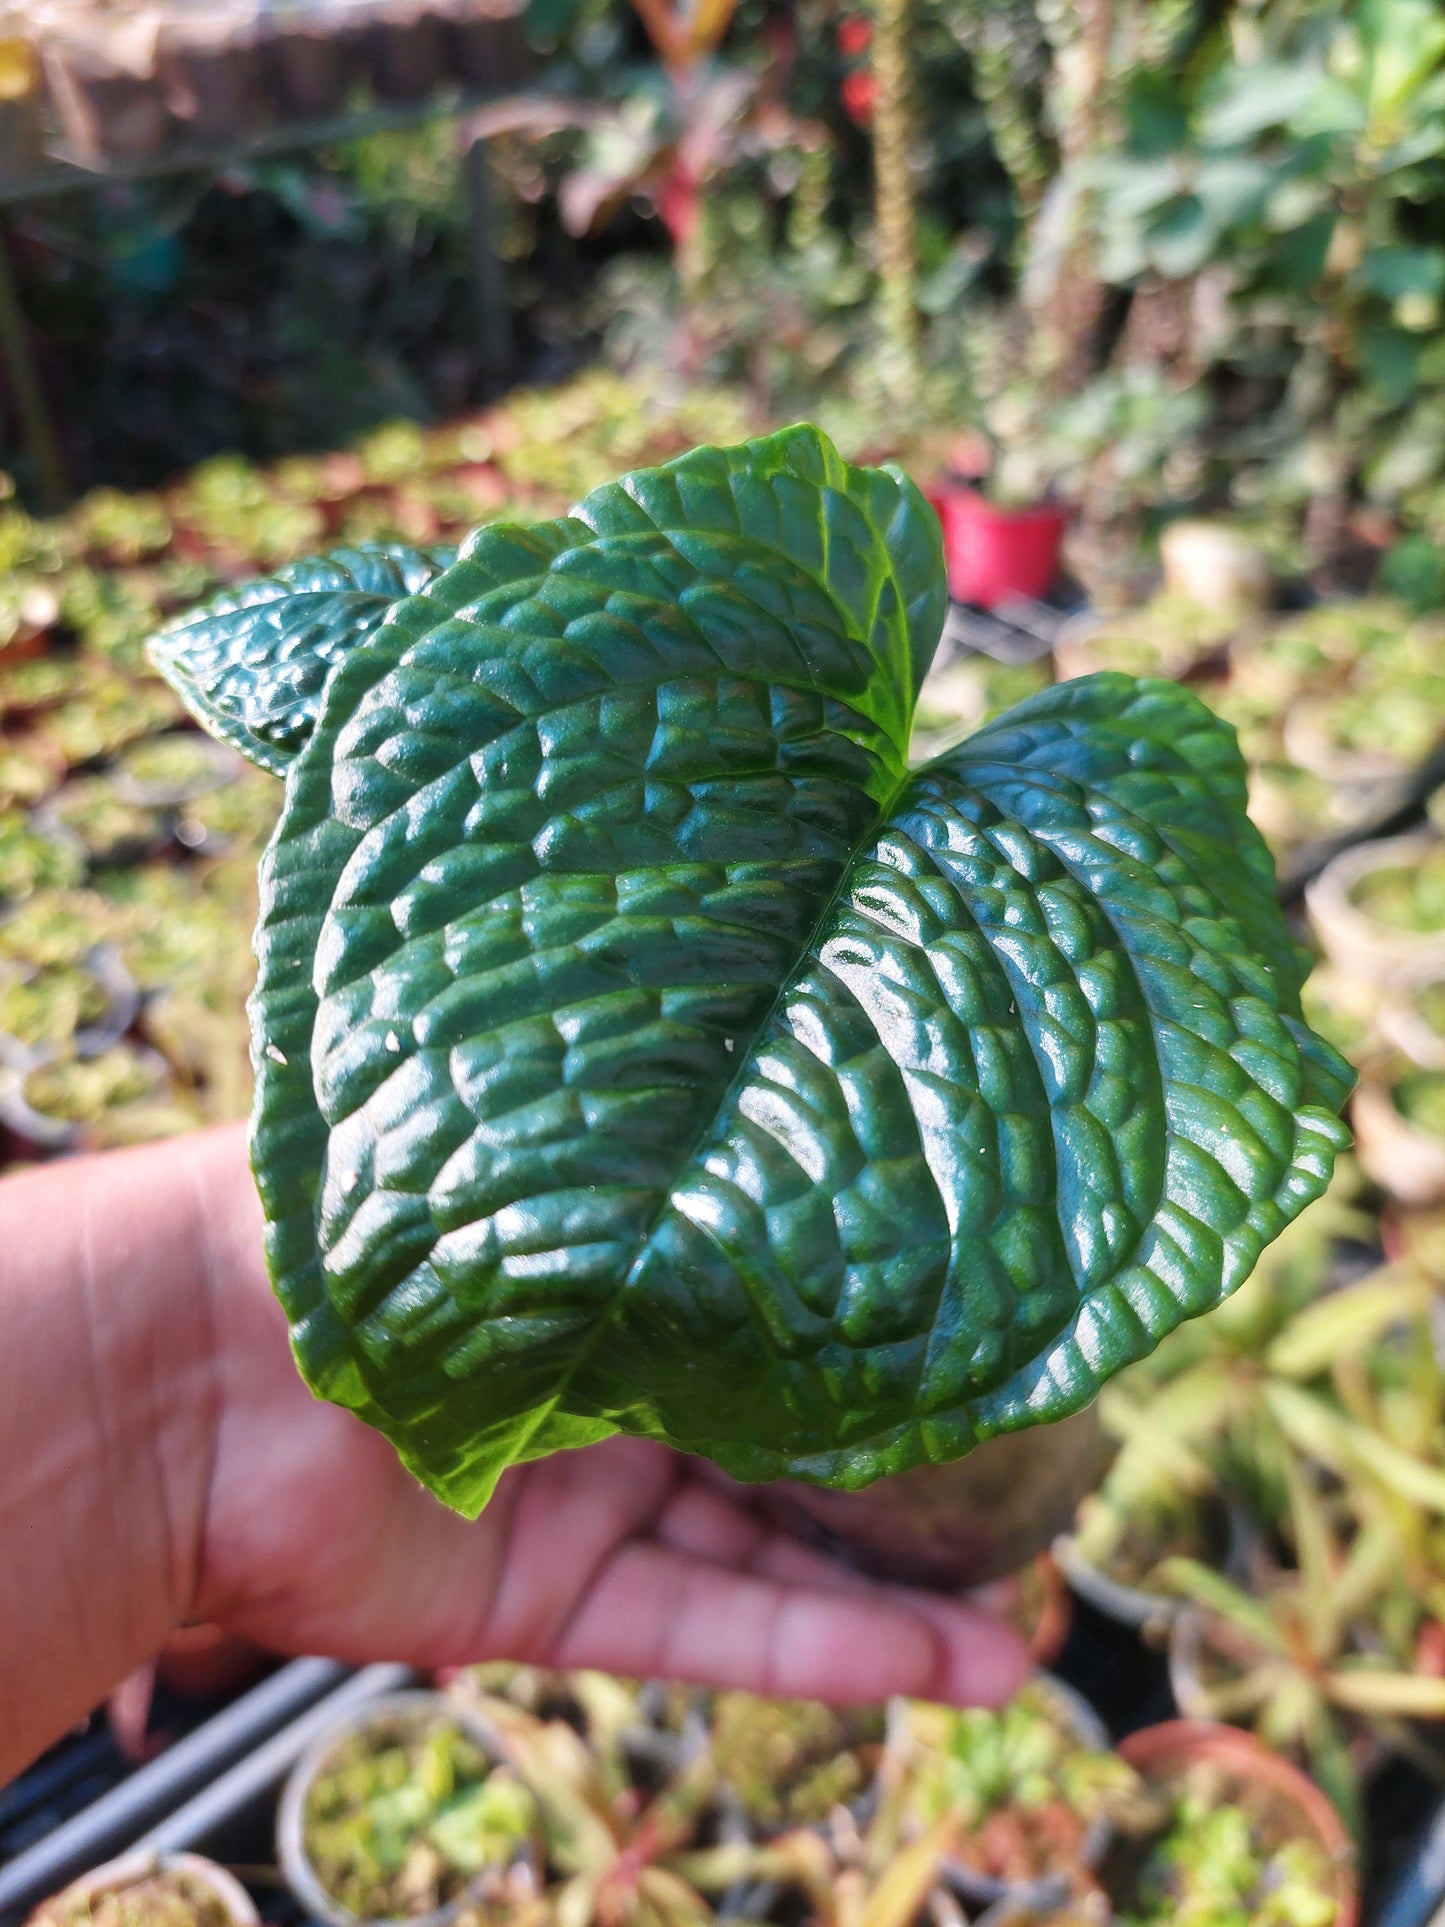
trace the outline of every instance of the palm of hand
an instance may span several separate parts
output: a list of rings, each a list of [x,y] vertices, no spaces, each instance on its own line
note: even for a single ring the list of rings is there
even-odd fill
[[[215,1440],[192,1611],[278,1650],[323,1652],[354,1661],[402,1659],[426,1668],[503,1657],[562,1667],[596,1666],[848,1703],[902,1692],[960,1701],[1000,1701],[1017,1689],[1026,1663],[1016,1635],[974,1605],[864,1580],[761,1523],[706,1469],[648,1441],[622,1438],[511,1470],[482,1518],[471,1524],[447,1511],[407,1475],[387,1443],[346,1412],[312,1400],[289,1359],[284,1323],[260,1264],[260,1216],[238,1133],[212,1133],[198,1169],[210,1232],[207,1268],[217,1370]]]

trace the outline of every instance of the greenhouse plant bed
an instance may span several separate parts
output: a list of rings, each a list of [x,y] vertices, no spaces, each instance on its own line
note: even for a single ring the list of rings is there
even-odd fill
[[[156,499],[91,501],[61,524],[31,524],[0,503],[20,579],[34,579],[61,612],[28,663],[0,652],[0,728],[25,791],[8,807],[0,863],[0,976],[29,985],[37,972],[57,980],[99,940],[111,946],[140,991],[130,1041],[163,1052],[174,1078],[167,1124],[243,1114],[249,1095],[243,1003],[250,980],[256,861],[276,814],[268,779],[196,775],[164,793],[190,799],[161,805],[178,826],[165,849],[123,862],[44,837],[31,821],[67,781],[103,779],[150,805],[161,791],[133,788],[127,770],[138,754],[141,784],[159,781],[157,767],[200,746],[142,663],[142,643],[159,621],[228,578],[270,572],[312,548],[403,538],[395,522],[422,504],[442,543],[455,543],[478,516],[528,520],[553,513],[628,462],[746,431],[731,397],[690,398],[677,419],[608,377],[594,375],[427,434],[401,423],[336,456],[264,470],[229,458],[209,464]],[[1163,1653],[1076,1598],[1067,1643],[1051,1667],[1099,1710],[1114,1737],[1173,1716]],[[981,654],[953,624],[956,648],[924,686],[914,758],[930,754],[1051,681],[1050,661],[1036,647],[1057,611],[1025,621],[1027,647]],[[1404,1863],[1433,1802],[1428,1779],[1397,1756],[1363,1786],[1367,1924],[1377,1895]],[[75,1791],[123,1773],[102,1734],[77,1740],[73,1774],[52,1755],[7,1793],[19,1832],[5,1835],[8,1855],[70,1811],[44,1777]],[[218,1790],[185,1844],[259,1864],[267,1857],[274,1795],[248,1780],[229,1809],[235,1760],[212,1782]],[[1370,1191],[1336,1244],[1351,1265],[1320,1264],[1304,1283],[1268,1287],[1317,1297],[1321,1317],[1379,1263],[1380,1197]],[[1254,1382],[1274,1331],[1239,1333],[1223,1313],[1219,1349],[1229,1395]],[[1251,768],[1263,755],[1288,757],[1288,746],[1257,747],[1230,672],[1194,684],[1206,701],[1239,722]],[[1250,659],[1270,674],[1290,670],[1301,643],[1284,611],[1272,616]],[[1437,758],[1419,771],[1387,827],[1413,828],[1428,788],[1445,775]],[[1398,1386],[1386,1384],[1381,1427],[1415,1479],[1418,1449],[1409,1430],[1389,1433]],[[1298,841],[1283,850],[1283,894],[1293,896],[1319,855]],[[1425,1234],[1391,1214],[1391,1256],[1425,1250]],[[1359,606],[1354,627],[1387,632],[1397,619],[1393,608]],[[1151,1417],[1157,1392],[1148,1377],[1130,1397]],[[1325,605],[1304,615],[1325,625],[1348,614],[1347,605]],[[1380,1639],[1385,1608],[1370,1604],[1364,1631]],[[1386,824],[1354,824],[1344,841],[1372,837]],[[1306,1383],[1315,1405],[1335,1397],[1329,1384]],[[1289,1533],[1275,1498],[1268,1531]],[[1411,1258],[1440,1278],[1445,1259]],[[134,1844],[134,1836],[106,1842],[105,1855]],[[1388,1295],[1399,1283],[1388,1276],[1370,1287]],[[77,950],[75,924],[96,926]],[[1408,1640],[1392,1663],[1412,1664]]]

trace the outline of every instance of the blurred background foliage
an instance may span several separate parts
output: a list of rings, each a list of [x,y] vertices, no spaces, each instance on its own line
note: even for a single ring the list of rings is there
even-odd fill
[[[498,180],[500,238],[526,379],[551,380],[600,350],[618,365],[743,386],[763,418],[814,415],[853,449],[939,458],[941,438],[979,432],[1011,452],[996,481],[1021,498],[1053,489],[1083,505],[1082,553],[1092,530],[1144,534],[1181,507],[1230,508],[1298,539],[1311,562],[1358,575],[1391,539],[1415,537],[1394,564],[1426,596],[1441,592],[1431,554],[1445,526],[1445,19],[1431,0],[745,0],[678,12],[693,25],[668,37],[666,10],[605,0],[534,0],[529,33],[540,58],[536,91],[483,115]],[[334,150],[27,205],[10,217],[11,242],[78,484],[149,485],[224,447],[261,459],[336,444],[396,415],[436,421],[483,396],[466,276],[466,216],[456,124],[442,120]]]

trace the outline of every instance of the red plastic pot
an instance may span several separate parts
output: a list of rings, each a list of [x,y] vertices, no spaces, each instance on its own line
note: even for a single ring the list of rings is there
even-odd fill
[[[1272,1797],[1281,1807],[1291,1808],[1300,1833],[1314,1837],[1335,1869],[1337,1908],[1333,1927],[1359,1927],[1360,1907],[1356,1853],[1350,1834],[1334,1805],[1313,1780],[1247,1730],[1212,1721],[1175,1720],[1130,1733],[1117,1745],[1120,1756],[1152,1787],[1178,1780],[1193,1765],[1207,1761],[1245,1790],[1252,1788]]]
[[[1040,598],[1046,595],[1056,580],[1068,511],[1048,504],[1019,510],[998,507],[972,488],[947,485],[929,497],[941,521],[950,592],[955,600],[989,608],[1016,597]]]

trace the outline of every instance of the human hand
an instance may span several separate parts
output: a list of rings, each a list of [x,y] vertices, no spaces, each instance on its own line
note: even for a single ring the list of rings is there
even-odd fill
[[[500,1656],[560,1667],[592,1666],[841,1702],[873,1700],[899,1691],[963,1702],[1002,1702],[1019,1687],[1027,1662],[1015,1633],[976,1606],[901,1587],[872,1584],[756,1519],[703,1468],[655,1443],[622,1437],[510,1470],[483,1516],[472,1524],[447,1511],[407,1474],[388,1444],[349,1413],[311,1398],[287,1354],[284,1319],[266,1283],[260,1257],[260,1213],[238,1132],[198,1137],[192,1148],[212,1230],[211,1271],[219,1373],[217,1444],[193,1611],[274,1649],[328,1653],[356,1661],[397,1657],[428,1668]]]
[[[622,1437],[510,1470],[476,1523],[450,1513],[406,1472],[388,1443],[345,1410],[312,1399],[289,1357],[285,1320],[264,1276],[261,1214],[239,1127],[225,1127],[158,1145],[9,1178],[0,1185],[0,1330],[0,1462],[10,1467],[0,1532],[0,1779],[81,1714],[185,1621],[210,1620],[277,1652],[329,1654],[355,1663],[391,1658],[429,1669],[501,1657],[563,1668],[588,1666],[847,1703],[902,1693],[977,1704],[1006,1701],[1028,1670],[1020,1639],[976,1604],[863,1579],[753,1517],[741,1489],[656,1443]]]

